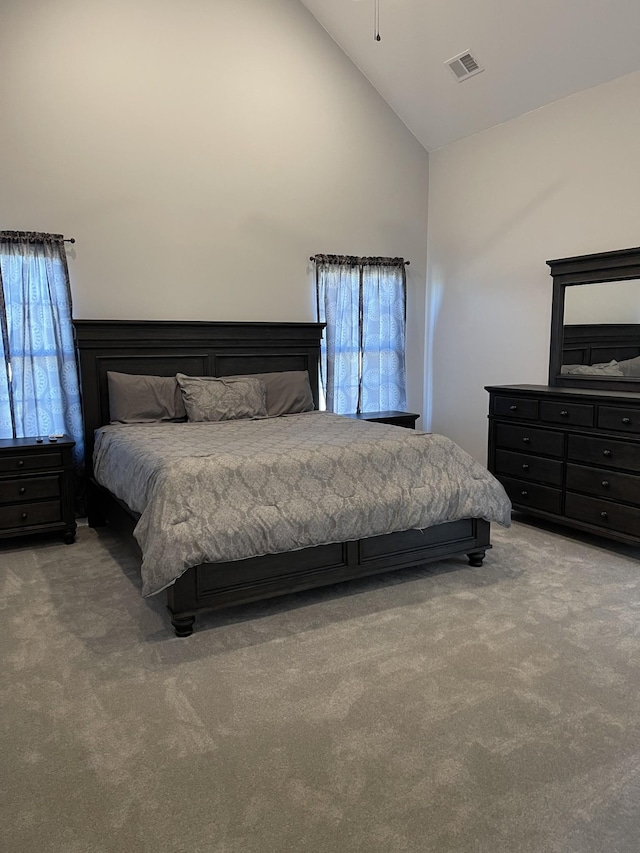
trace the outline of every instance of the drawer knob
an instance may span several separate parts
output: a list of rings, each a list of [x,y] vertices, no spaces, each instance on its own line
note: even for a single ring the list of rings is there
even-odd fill
[[[522,464],[522,468],[524,471],[528,471],[530,466],[529,465],[528,463],[524,463]]]
[[[569,416],[569,412],[566,410],[561,410],[560,415],[563,417],[567,417]]]
[[[530,443],[530,438],[525,436],[522,440],[524,444],[525,443]]]
[[[21,459],[17,461],[17,467],[23,467],[24,465],[24,460]]]
[[[510,411],[517,411],[518,406],[514,404],[510,406]]]
[[[608,488],[609,486],[609,481],[607,480],[603,480],[601,483],[601,484],[604,488]]]
[[[608,457],[612,456],[611,455],[611,450],[607,450],[609,449],[603,451],[603,456]]]
[[[608,517],[608,513],[606,511],[602,511],[600,514],[601,518],[605,519],[605,521]]]
[[[19,488],[18,492],[20,495],[25,494],[26,490],[27,489],[23,486]]]
[[[23,512],[21,515],[21,519],[24,520],[26,520],[28,516],[28,514],[27,512]]]
[[[527,490],[523,490],[522,489],[521,494],[523,497],[527,497],[528,496],[528,492]]]
[[[622,423],[626,425],[630,425],[631,423],[631,419],[628,417],[623,417],[622,419]]]

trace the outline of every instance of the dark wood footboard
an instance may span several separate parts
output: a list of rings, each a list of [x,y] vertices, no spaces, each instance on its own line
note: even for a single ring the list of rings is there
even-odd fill
[[[210,611],[395,570],[413,567],[450,556],[467,555],[470,566],[481,566],[486,552],[490,547],[490,524],[484,520],[471,518],[442,524],[421,530],[409,530],[354,541],[337,543],[234,561],[202,564],[189,569],[166,590],[167,607],[177,636],[185,637],[192,633],[197,613]],[[90,510],[89,522],[92,527],[107,523],[134,542],[133,531],[137,518],[124,504],[92,481],[88,494]]]
[[[467,554],[471,566],[481,566],[486,551],[490,546],[490,523],[480,519],[465,519],[420,530],[412,530],[353,541],[313,547],[300,550],[231,562],[203,564],[188,570],[167,591],[167,604],[177,636],[187,636],[192,633],[196,615],[200,610],[213,610],[372,575],[393,570],[412,567],[449,556]]]

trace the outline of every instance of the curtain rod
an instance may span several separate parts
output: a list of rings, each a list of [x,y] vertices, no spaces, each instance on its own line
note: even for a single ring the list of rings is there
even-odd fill
[[[67,242],[73,244],[76,242],[75,238],[64,238],[64,242]]]
[[[316,261],[316,257],[314,256],[310,256],[309,260],[312,262],[314,262]],[[410,265],[410,261],[407,260],[403,262],[406,265]]]

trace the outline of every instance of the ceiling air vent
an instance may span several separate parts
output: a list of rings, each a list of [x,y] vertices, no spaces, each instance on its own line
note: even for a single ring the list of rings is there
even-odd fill
[[[483,71],[484,70],[469,51],[465,51],[449,60],[445,63],[450,68],[456,79],[460,82]]]

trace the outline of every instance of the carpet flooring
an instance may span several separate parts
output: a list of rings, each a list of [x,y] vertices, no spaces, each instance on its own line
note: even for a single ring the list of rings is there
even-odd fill
[[[481,569],[470,569],[463,558],[200,617],[191,638],[175,638],[161,599],[142,600],[134,554],[107,530],[80,529],[77,543],[69,547],[55,539],[0,544],[1,616],[1,847],[4,853],[116,853],[201,853],[351,853],[639,853],[640,841],[640,550],[519,521],[508,530],[494,529],[494,545]]]

